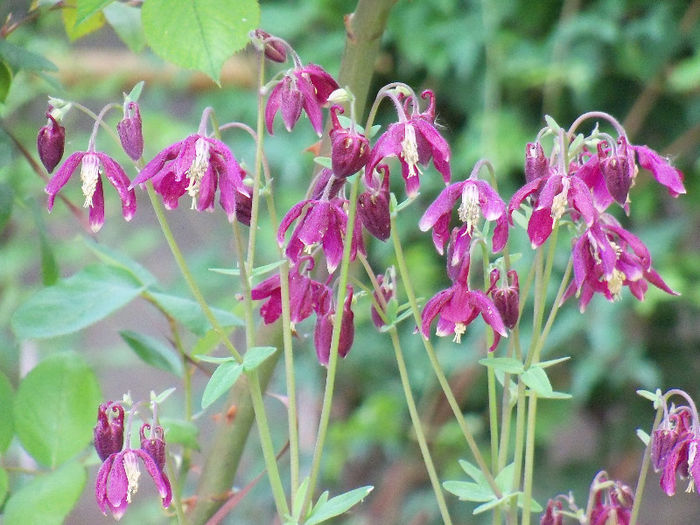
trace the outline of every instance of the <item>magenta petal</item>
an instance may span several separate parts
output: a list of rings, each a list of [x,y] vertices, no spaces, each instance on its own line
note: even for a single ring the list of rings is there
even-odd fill
[[[505,214],[497,220],[492,239],[492,250],[495,254],[500,251],[504,248],[506,244],[508,239],[509,227]]]
[[[122,213],[125,220],[129,221],[134,216],[136,208],[136,199],[134,189],[129,189],[130,182],[128,177],[120,165],[110,157],[103,153],[97,153],[104,167],[104,174],[117,191],[122,203]]]
[[[590,226],[595,221],[596,212],[591,194],[587,186],[578,177],[572,176],[569,179],[571,185],[569,191],[570,201],[575,209],[579,212],[588,226]]]
[[[444,252],[444,248],[445,244],[450,237],[449,229],[450,215],[444,215],[434,224],[432,234],[432,240],[437,251],[441,256]]]
[[[345,231],[345,225],[340,223],[339,218],[337,214],[329,214],[327,228],[322,240],[323,251],[326,257],[326,263],[329,274],[333,273],[342,259],[344,245],[342,231]]]
[[[453,293],[452,289],[448,289],[440,292],[428,301],[425,305],[422,313],[421,332],[426,339],[430,337],[430,325],[440,311],[451,298]]]
[[[180,152],[185,140],[174,143],[160,152],[150,161],[143,168],[132,182],[129,188],[132,188],[139,184],[143,183],[156,175],[164,167],[165,163],[174,159]]]
[[[290,132],[301,116],[302,107],[304,98],[303,94],[298,88],[299,82],[288,75],[281,81],[282,86],[280,94],[280,110],[285,127]]]
[[[418,131],[427,141],[430,145],[434,164],[436,169],[442,174],[444,182],[448,184],[451,178],[450,160],[451,154],[449,145],[435,127],[429,122],[421,118],[416,118],[411,121]]]
[[[470,290],[469,295],[469,303],[479,311],[487,324],[492,327],[494,331],[504,337],[507,337],[507,332],[501,316],[494,304],[481,290]]]
[[[274,132],[274,128],[273,124],[275,115],[279,109],[281,104],[281,99],[282,81],[274,87],[269,96],[265,109],[265,122],[267,130],[271,136]]]
[[[297,84],[298,89],[301,94],[301,103],[303,108],[307,114],[314,129],[319,137],[323,134],[323,119],[321,109],[316,98],[314,87],[304,79],[300,79]]]
[[[92,231],[96,233],[101,229],[104,223],[104,198],[102,182],[101,178],[98,178],[93,196],[92,197],[92,204],[89,208],[89,221]]]
[[[105,459],[97,473],[96,482],[95,493],[98,506],[102,513],[106,515],[108,502],[107,501],[107,480],[115,458],[118,453],[113,453]]]
[[[217,177],[214,168],[211,163],[210,163],[200,182],[199,192],[197,198],[197,211],[213,211],[214,205],[215,194],[217,187]]]
[[[533,212],[528,223],[528,235],[534,248],[535,248],[543,244],[552,233],[553,221],[551,214],[551,209],[547,208],[543,209],[538,209]]]
[[[651,171],[656,180],[661,184],[667,187],[670,194],[675,197],[681,194],[685,194],[686,190],[683,184],[683,175],[681,171],[671,166],[668,161],[653,150],[645,146],[631,146],[637,153],[640,165],[647,170]]]
[[[278,229],[277,240],[279,245],[282,246],[284,243],[285,236],[287,231],[291,225],[300,215],[305,206],[312,201],[305,200],[294,205],[287,213],[282,220]]]
[[[540,178],[532,181],[519,188],[514,194],[509,203],[507,212],[508,214],[509,221],[512,225],[512,215],[514,211],[518,210],[526,198],[540,189],[540,187],[546,179]]]
[[[170,505],[172,498],[172,492],[169,480],[166,474],[158,468],[153,458],[147,453],[147,452],[138,449],[130,451],[139,456],[143,462],[145,467],[155,484],[162,501],[162,507],[166,508]]]
[[[448,219],[456,202],[459,199],[464,187],[465,182],[459,182],[451,185],[443,189],[436,199],[429,206],[419,221],[418,225],[421,231],[426,231],[434,226],[437,221],[447,213]]]
[[[63,187],[66,184],[77,167],[81,162],[86,153],[87,152],[75,152],[68,157],[52,177],[44,190],[49,194],[47,205],[48,211],[52,210],[54,203],[55,196]]]
[[[365,179],[368,183],[371,183],[373,172],[379,162],[384,158],[394,156],[398,157],[402,150],[401,142],[404,140],[404,129],[405,123],[395,123],[390,125],[386,131],[379,137],[372,150],[368,161],[365,168]]]
[[[130,450],[126,450],[115,455],[111,468],[109,471],[106,482],[106,501],[110,509],[121,508],[127,501],[128,488],[129,484],[124,465],[124,457],[126,453],[130,453]]]
[[[680,293],[675,291],[669,287],[657,272],[652,268],[647,269],[643,275],[646,280],[658,288],[672,295],[678,296]]]

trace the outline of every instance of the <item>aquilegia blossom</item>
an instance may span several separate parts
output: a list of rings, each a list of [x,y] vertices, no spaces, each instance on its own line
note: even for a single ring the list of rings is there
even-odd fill
[[[37,148],[41,162],[49,173],[53,171],[60,161],[63,156],[65,143],[65,128],[59,124],[51,113],[51,105],[46,114],[47,120],[47,124],[40,129],[37,138]]]
[[[142,123],[138,103],[133,101],[129,101],[124,103],[124,117],[117,125],[117,129],[121,144],[124,150],[130,158],[136,161],[140,159],[142,155],[144,146],[144,142],[142,130]]]
[[[314,332],[314,343],[319,361],[322,365],[327,366],[329,361],[333,330],[336,314],[336,310],[333,298],[330,290],[325,290],[322,294],[320,299],[316,308],[317,316],[317,320]],[[338,347],[338,355],[344,358],[348,353],[352,345],[354,337],[354,314],[351,308],[353,296],[352,286],[347,285],[347,292],[343,308]]]
[[[330,108],[332,128],[329,133],[331,141],[331,154],[332,170],[336,177],[344,178],[355,173],[365,166],[368,160],[370,152],[369,142],[367,138],[356,130],[353,122],[350,128],[343,128],[338,119],[338,114],[343,112],[342,106],[335,105]]]
[[[85,198],[84,207],[89,208],[89,220],[91,228],[95,232],[99,231],[104,222],[104,199],[101,175],[104,174],[117,191],[122,202],[122,213],[125,220],[129,221],[134,216],[136,209],[136,201],[135,192],[131,189],[128,177],[120,165],[113,159],[104,153],[91,150],[83,152],[75,152],[66,159],[50,180],[45,189],[49,196],[47,207],[51,211],[57,194],[68,181],[79,165],[83,194]]]
[[[99,457],[103,462],[112,454],[122,450],[124,439],[124,408],[118,403],[110,401],[99,406],[98,413],[98,422],[94,429],[94,446]]]
[[[369,233],[380,240],[385,241],[391,236],[390,198],[389,173],[387,165],[381,164],[377,168],[372,175],[369,181],[365,180],[367,190],[358,196],[357,211],[358,216],[362,224]],[[379,180],[379,173],[384,173],[380,182]]]
[[[201,211],[212,211],[214,207],[215,193],[218,186],[220,203],[231,222],[234,218],[239,200],[251,194],[242,182],[245,174],[226,144],[216,139],[200,134],[193,134],[183,140],[169,146],[156,155],[141,171],[132,183],[132,187],[152,179],[154,190],[162,196],[165,207],[169,209],[177,208],[180,197],[187,193],[192,199],[192,208]]]

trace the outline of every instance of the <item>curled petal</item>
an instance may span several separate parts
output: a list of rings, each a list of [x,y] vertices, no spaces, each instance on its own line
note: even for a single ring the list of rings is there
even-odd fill
[[[675,197],[686,192],[683,182],[683,175],[681,171],[671,166],[668,161],[653,150],[645,146],[630,146],[636,151],[640,165],[651,172],[657,181],[668,188],[669,194]]]
[[[49,196],[47,205],[48,211],[52,210],[54,203],[55,196],[63,187],[66,184],[77,167],[81,162],[86,153],[87,152],[75,152],[68,157],[50,180],[45,189]]]
[[[446,304],[451,298],[453,293],[451,289],[441,291],[437,294],[426,303],[422,313],[421,332],[426,339],[430,337],[430,326],[435,318]]]

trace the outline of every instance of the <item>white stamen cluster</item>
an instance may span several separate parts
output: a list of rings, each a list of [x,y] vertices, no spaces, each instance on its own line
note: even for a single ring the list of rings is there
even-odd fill
[[[461,337],[466,331],[466,325],[460,322],[459,322],[455,324],[453,342],[457,343],[461,343]]]
[[[188,195],[192,196],[192,209],[196,209],[196,200],[198,196],[202,180],[209,166],[209,151],[210,147],[209,142],[202,138],[198,138],[195,144],[195,157],[188,171],[189,184],[187,189]]]
[[[135,494],[138,489],[138,482],[140,475],[140,471],[138,465],[138,460],[137,455],[129,451],[124,454],[123,460],[125,473],[126,473],[128,483],[127,496],[127,502],[131,504],[131,498],[133,494]]]
[[[477,186],[474,184],[466,183],[463,189],[461,197],[461,203],[458,209],[458,215],[460,220],[466,224],[467,228],[467,232],[470,236],[480,217],[481,213],[479,201],[479,194]]]
[[[411,124],[406,124],[404,128],[405,136],[401,143],[402,151],[401,155],[408,166],[409,172],[409,177],[413,177],[420,173],[420,171],[417,166],[419,159],[415,130]]]
[[[564,177],[562,180],[562,188],[561,192],[556,195],[553,199],[551,210],[551,216],[554,221],[558,220],[563,216],[567,209],[568,205],[568,193],[570,185],[570,182],[568,178]]]
[[[96,188],[99,177],[99,159],[96,154],[88,153],[82,158],[80,176],[82,183],[82,191],[85,198],[84,207],[92,207],[93,203],[92,201]]]
[[[625,278],[625,274],[621,271],[616,268],[613,271],[612,276],[608,280],[608,288],[613,297],[614,300],[619,300],[621,292]]]

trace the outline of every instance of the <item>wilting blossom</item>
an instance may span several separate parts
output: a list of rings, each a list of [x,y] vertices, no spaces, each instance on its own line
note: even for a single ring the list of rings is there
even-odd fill
[[[426,166],[432,158],[435,167],[442,175],[446,184],[450,181],[450,146],[435,127],[435,103],[433,91],[425,90],[421,96],[429,99],[429,104],[425,111],[419,112],[417,101],[409,99],[405,102],[412,107],[410,118],[406,113],[405,108],[399,112],[399,122],[391,124],[388,128],[379,138],[373,148],[365,168],[365,177],[369,182],[377,165],[384,159],[390,157],[397,157],[400,162],[408,196],[415,196],[419,188],[419,176],[422,172],[419,166]]]
[[[347,200],[338,197],[328,200],[323,198],[319,200],[305,200],[293,206],[281,221],[278,231],[278,242],[281,247],[284,243],[286,232],[294,221],[299,220],[291,235],[285,253],[294,262],[298,262],[303,253],[308,253],[317,245],[321,246],[325,256],[328,272],[333,273],[342,258],[344,241],[347,230]],[[355,224],[351,249],[351,260],[355,257],[358,250],[364,252],[360,228]]]
[[[273,123],[276,113],[280,111],[287,131],[291,131],[301,115],[302,109],[306,112],[316,133],[321,137],[323,130],[323,121],[321,108],[327,101],[330,94],[339,87],[336,81],[320,66],[313,64],[308,64],[304,66],[297,64],[293,69],[286,73],[271,91],[265,110],[265,121],[268,132],[273,135]]]
[[[595,293],[601,293],[610,301],[619,298],[623,287],[627,286],[638,300],[643,300],[649,283],[670,294],[677,295],[651,266],[651,256],[649,250],[640,239],[620,226],[619,222],[609,214],[601,214],[595,222],[574,242],[573,253],[573,264],[574,278],[563,297],[563,301],[575,294],[579,297],[579,307],[583,312]]]
[[[371,306],[371,317],[373,322],[377,329],[381,329],[386,325],[380,313],[380,309],[385,318],[387,313],[382,307],[383,304],[387,304],[394,299],[396,291],[396,285],[395,280],[396,276],[394,266],[388,268],[384,274],[379,274],[376,278],[379,290],[374,289],[373,296],[374,299]]]
[[[135,161],[139,160],[143,154],[144,142],[142,130],[142,123],[138,103],[133,101],[129,101],[124,103],[124,114],[123,118],[117,125],[117,129],[122,147],[129,157]]]
[[[369,181],[365,181],[367,190],[358,196],[357,214],[366,230],[375,237],[385,242],[390,236],[391,232],[390,203],[389,170],[387,166],[382,164],[378,166]],[[384,174],[380,182],[377,176],[380,172]]]
[[[290,318],[292,325],[299,323],[310,316],[318,304],[322,294],[326,292],[327,286],[312,279],[308,276],[314,266],[314,259],[310,256],[304,256],[289,271]],[[265,323],[269,324],[277,320],[282,315],[282,305],[280,275],[276,274],[261,282],[250,291],[253,300],[268,300],[261,306],[260,313]]]
[[[425,212],[418,224],[422,232],[433,228],[433,241],[437,250],[441,255],[444,251],[444,245],[450,235],[449,230],[449,223],[453,208],[459,199],[458,215],[460,220],[463,224],[461,233],[473,238],[473,232],[482,216],[487,220],[496,222],[492,242],[492,248],[495,253],[502,250],[508,239],[508,224],[505,204],[498,194],[488,183],[477,178],[476,168],[469,178],[461,182],[452,184],[445,188]]]
[[[335,105],[330,108],[332,128],[329,133],[331,141],[331,160],[333,172],[336,177],[344,178],[355,173],[365,166],[369,157],[370,151],[369,142],[367,138],[356,130],[353,123],[350,128],[343,128],[338,119],[338,114],[343,112],[342,106]]]
[[[124,409],[119,403],[110,401],[99,406],[98,413],[98,422],[94,429],[94,445],[100,460],[105,461],[110,455],[122,450],[124,441]]]
[[[99,231],[104,222],[104,199],[101,175],[104,174],[117,191],[122,202],[122,213],[125,220],[129,221],[134,216],[136,209],[136,201],[135,192],[130,187],[130,180],[120,165],[113,159],[104,153],[90,149],[89,151],[75,152],[66,159],[50,180],[45,189],[49,196],[47,205],[49,212],[53,208],[55,197],[68,181],[79,165],[82,185],[82,191],[85,198],[84,207],[89,208],[89,220],[91,228],[95,232]]]
[[[65,128],[59,124],[50,112],[51,106],[49,106],[49,110],[46,114],[47,120],[47,124],[40,129],[37,138],[37,148],[40,159],[47,171],[51,173],[59,163],[63,156],[65,143]]]
[[[325,290],[322,294],[316,309],[317,313],[317,319],[314,334],[314,343],[318,359],[321,365],[327,366],[329,361],[333,330],[336,314],[336,310],[330,290]],[[354,314],[351,308],[353,296],[353,292],[352,287],[348,285],[346,296],[343,308],[338,347],[338,355],[344,358],[348,353],[352,345],[354,337]]]
[[[495,350],[501,336],[507,337],[507,332],[501,316],[496,307],[484,292],[477,290],[470,290],[466,283],[456,282],[449,288],[438,293],[426,303],[422,313],[421,332],[426,339],[430,337],[430,326],[435,318],[438,317],[437,328],[437,336],[443,336],[454,335],[454,341],[459,343],[469,324],[480,314],[484,320],[494,331],[494,341],[489,351]]]
[[[618,481],[610,482],[604,471],[597,474],[592,483],[589,498],[593,498],[593,504],[589,504],[589,514],[587,523],[591,525],[605,525],[611,523],[618,525],[629,525],[630,521],[632,508],[634,503],[634,492],[626,485]]]
[[[235,218],[238,202],[250,196],[250,190],[242,183],[246,173],[240,166],[228,147],[222,141],[200,134],[195,134],[166,148],[156,155],[140,172],[132,183],[132,187],[152,179],[154,190],[162,196],[165,207],[169,209],[176,209],[180,198],[186,193],[192,198],[192,208],[201,211],[210,211],[214,210],[215,194],[218,187],[219,193],[219,201],[230,222]]]
[[[496,307],[500,313],[506,327],[512,330],[517,323],[519,316],[519,281],[517,272],[510,269],[499,287],[498,283],[501,278],[500,270],[495,268],[491,271],[490,278],[490,287],[487,293],[491,296]]]

